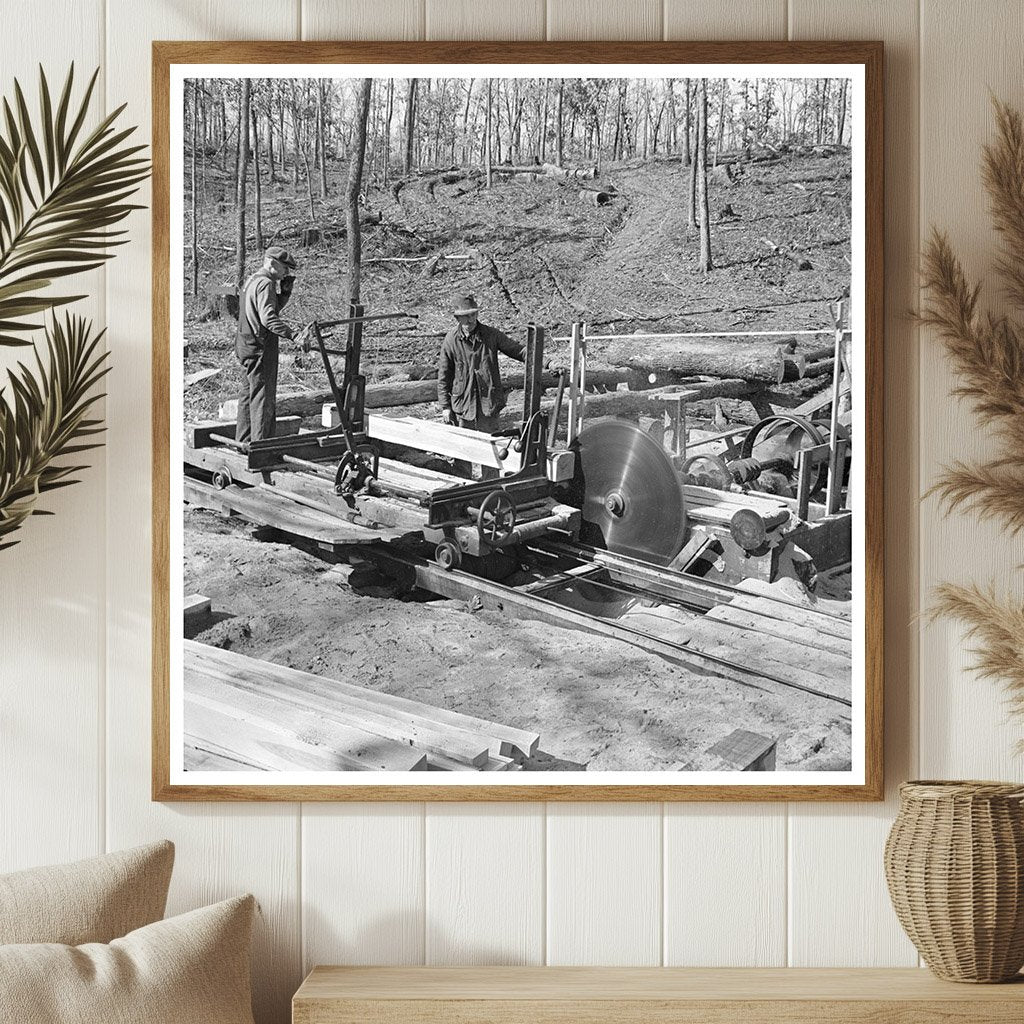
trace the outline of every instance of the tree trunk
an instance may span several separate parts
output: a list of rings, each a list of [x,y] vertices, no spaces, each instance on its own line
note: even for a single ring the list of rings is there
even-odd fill
[[[588,357],[590,361],[617,366],[626,366],[646,372],[673,373],[684,375],[705,375],[780,384],[784,377],[787,359],[780,354],[778,343],[740,342],[725,339],[685,338],[658,340],[647,338],[633,340],[627,337],[617,341],[598,341],[588,338]]]
[[[255,189],[254,193],[255,207],[254,211],[255,219],[255,241],[257,252],[261,254],[264,250],[264,243],[262,227],[262,205],[260,163],[259,121],[257,109],[253,108],[251,113],[252,131],[254,177]]]
[[[384,138],[384,154],[383,185],[387,185],[390,167],[391,135],[391,131],[394,107],[394,79],[389,78],[387,90],[386,111]]]
[[[492,185],[492,79],[488,77],[486,94],[487,98],[485,121],[485,166],[486,186],[489,190]]]
[[[372,78],[364,78],[361,83],[357,101],[354,136],[351,147],[346,188],[346,207],[348,266],[348,302],[357,303],[360,298],[361,236],[359,212],[359,198],[366,144],[367,124]]]
[[[720,95],[719,118],[717,128],[715,149],[713,161],[713,166],[717,166],[719,155],[722,149],[724,137],[726,102],[728,95],[728,83],[726,79],[723,79],[720,84]]]
[[[294,78],[291,83],[293,142],[293,188],[297,191],[299,180],[300,138],[300,125],[296,87]]]
[[[842,145],[845,128],[847,109],[848,85],[848,81],[844,79],[841,84],[840,88],[838,118],[837,127],[837,136],[836,140],[838,144]]]
[[[328,192],[326,166],[326,121],[324,89],[323,80],[318,80],[317,85],[317,141],[320,176],[321,197],[326,199]]]
[[[410,78],[408,84],[406,107],[404,171],[406,175],[411,173],[413,161],[415,120],[415,103],[417,84],[417,78]]]
[[[556,163],[561,167],[563,163],[563,109],[564,87],[564,79],[559,79],[557,110],[556,154]]]
[[[280,175],[282,180],[286,177],[287,171],[287,167],[286,163],[287,157],[287,147],[285,130],[284,107],[284,94],[282,83],[278,81],[277,85],[278,117],[278,137],[280,164]]]
[[[706,273],[712,268],[709,207],[707,184],[707,100],[706,79],[701,78],[699,83],[698,102],[698,146],[697,163],[698,167],[697,186],[697,200],[700,218],[700,269]]]
[[[198,236],[197,213],[198,208],[197,197],[197,178],[196,171],[197,167],[198,117],[198,81],[193,80],[192,95],[191,154],[191,288],[193,297],[198,295]]]
[[[685,143],[682,156],[684,166],[690,166],[692,163],[691,140],[692,116],[691,83],[689,79],[685,79],[684,83],[686,95],[685,110]]]
[[[273,184],[275,173],[274,139],[273,122],[273,92],[269,92],[267,99],[267,111],[266,124],[268,184]],[[270,82],[267,89],[272,88],[274,83]]]
[[[251,79],[243,76],[240,81],[238,128],[238,152],[237,157],[238,171],[236,181],[236,205],[237,209],[236,226],[235,283],[240,291],[245,275],[246,247],[246,180],[249,160],[248,127],[250,112],[250,101]]]

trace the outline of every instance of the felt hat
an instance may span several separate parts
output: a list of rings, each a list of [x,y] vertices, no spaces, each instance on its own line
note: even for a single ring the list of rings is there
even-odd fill
[[[290,269],[295,269],[297,264],[288,251],[282,247],[274,245],[267,248],[265,252],[265,258],[277,260]]]
[[[475,298],[472,294],[461,294],[455,296],[452,302],[452,311],[454,315],[470,315],[479,312],[479,307]]]

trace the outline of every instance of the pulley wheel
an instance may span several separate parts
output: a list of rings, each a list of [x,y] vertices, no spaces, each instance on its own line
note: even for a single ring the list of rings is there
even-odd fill
[[[610,419],[591,423],[580,433],[571,500],[581,510],[583,522],[581,538],[584,542],[621,554],[660,565],[667,565],[681,549],[685,541],[686,526],[685,505],[682,487],[671,461],[659,444],[635,426],[624,421]]]

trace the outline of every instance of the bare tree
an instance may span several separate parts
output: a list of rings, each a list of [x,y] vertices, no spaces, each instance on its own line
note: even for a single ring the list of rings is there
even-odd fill
[[[404,169],[407,176],[411,171],[413,161],[415,126],[415,115],[417,84],[418,79],[410,78],[408,84],[406,107],[405,140],[405,152]]]
[[[199,84],[198,80],[193,80],[192,87],[191,159],[191,292],[193,296],[198,296],[198,264],[197,181],[196,171],[197,167],[198,117],[198,98]]]
[[[241,290],[245,274],[246,246],[246,180],[249,160],[248,127],[250,112],[250,102],[251,80],[244,76],[240,81],[239,111],[238,118],[238,151],[237,162],[238,170],[236,182],[237,232],[235,268],[235,284]]]
[[[561,167],[563,163],[563,124],[564,79],[559,79],[557,110],[556,153],[556,160],[557,166]]]
[[[257,107],[254,105],[251,112],[252,142],[252,151],[254,174],[254,197],[255,241],[257,253],[262,253],[264,249],[264,243],[262,225],[262,201],[260,163],[260,151],[259,120]]]
[[[488,77],[486,94],[485,139],[485,162],[486,186],[489,190],[492,185],[492,79]]]
[[[372,79],[366,78],[361,81],[358,95],[353,138],[351,145],[345,195],[348,256],[348,298],[350,302],[358,302],[360,297],[361,244],[359,199],[366,145],[367,125]]]
[[[707,98],[706,79],[700,78],[697,97],[698,117],[697,162],[698,168],[697,182],[698,202],[700,214],[700,267],[706,274],[712,267],[709,208],[707,184]]]
[[[324,92],[324,81],[320,78],[317,83],[317,128],[316,141],[317,149],[316,158],[319,165],[320,177],[321,198],[326,198],[328,193],[326,166],[326,146],[325,142],[326,130],[326,114],[325,110],[326,104]]]
[[[383,183],[386,187],[388,181],[391,149],[391,130],[394,107],[394,79],[389,77],[387,85],[386,114],[384,128],[383,153]]]

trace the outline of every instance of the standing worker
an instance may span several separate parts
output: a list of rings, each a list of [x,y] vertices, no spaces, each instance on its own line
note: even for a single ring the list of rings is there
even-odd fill
[[[481,323],[478,319],[479,308],[473,294],[455,296],[451,310],[457,323],[447,334],[442,344],[438,366],[438,401],[445,423],[492,434],[498,430],[499,413],[506,403],[506,394],[502,386],[498,362],[498,351],[521,362],[525,362],[525,346],[514,341],[497,329]]]
[[[246,376],[239,391],[235,439],[244,443],[274,437],[276,421],[276,394],[278,370],[279,338],[292,339],[296,332],[280,318],[280,311],[290,298],[296,265],[290,254],[281,246],[271,246],[265,252],[263,266],[247,280],[240,295],[238,326],[235,350]]]

